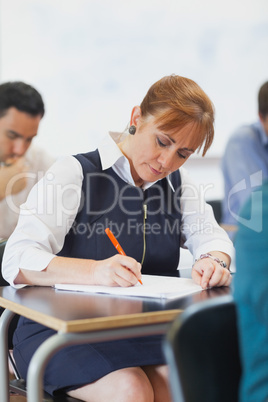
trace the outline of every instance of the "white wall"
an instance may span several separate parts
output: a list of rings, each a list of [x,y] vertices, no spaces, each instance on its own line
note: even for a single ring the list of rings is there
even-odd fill
[[[123,130],[127,123],[133,106],[140,103],[149,86],[162,76],[174,73],[186,76],[198,82],[212,99],[216,107],[216,139],[208,155],[220,156],[228,137],[233,129],[242,123],[249,122],[257,117],[257,92],[261,84],[268,79],[268,0],[201,0],[88,0],[0,0],[1,32],[1,42],[0,81],[23,80],[32,84],[41,92],[46,104],[46,112],[37,141],[56,155],[67,153],[74,153],[94,149],[107,130]]]

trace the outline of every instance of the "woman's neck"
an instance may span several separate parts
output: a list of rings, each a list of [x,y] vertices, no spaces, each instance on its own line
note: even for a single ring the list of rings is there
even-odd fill
[[[131,174],[134,182],[137,187],[142,187],[144,183],[144,180],[139,177],[135,169],[132,161],[131,152],[131,146],[130,144],[131,140],[130,136],[127,136],[123,141],[117,144],[119,148],[123,154],[128,160],[130,165]]]

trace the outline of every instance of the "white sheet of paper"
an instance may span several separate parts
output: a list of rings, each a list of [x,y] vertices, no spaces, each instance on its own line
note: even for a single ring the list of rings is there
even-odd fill
[[[92,285],[61,284],[56,284],[55,288],[60,290],[77,291],[91,293],[101,293],[114,295],[129,296],[172,299],[175,298],[179,298],[189,294],[197,292],[202,290],[201,286],[195,284],[193,280],[189,278],[184,278],[163,276],[147,275],[142,275],[143,286],[139,283],[131,287],[115,287]]]

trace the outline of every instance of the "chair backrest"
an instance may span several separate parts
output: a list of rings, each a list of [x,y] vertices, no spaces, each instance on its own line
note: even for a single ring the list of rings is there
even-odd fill
[[[215,218],[218,224],[220,224],[222,221],[222,200],[218,199],[213,200],[206,201],[210,206],[211,204],[214,214]]]
[[[2,241],[0,241],[0,286],[6,286],[10,284],[6,281],[5,280],[2,275],[2,260],[5,247],[6,243],[6,240]]]
[[[163,347],[167,362],[170,367],[170,384],[174,402],[238,402],[239,383],[241,372],[238,338],[236,320],[236,309],[232,296],[228,295],[201,302],[186,309],[173,323],[164,341]]]

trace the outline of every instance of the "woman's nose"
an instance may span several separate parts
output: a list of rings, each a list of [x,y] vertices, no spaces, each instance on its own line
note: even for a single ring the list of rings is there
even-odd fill
[[[169,152],[161,152],[161,153],[158,158],[158,161],[161,165],[164,170],[172,171],[172,168],[174,164],[174,156]]]

